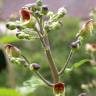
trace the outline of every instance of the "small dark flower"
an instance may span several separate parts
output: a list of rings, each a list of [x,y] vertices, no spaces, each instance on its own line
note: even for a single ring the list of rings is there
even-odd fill
[[[35,70],[36,71],[40,69],[40,65],[36,63],[32,63],[31,65],[30,63],[30,70]]]
[[[58,83],[57,83],[53,86],[55,94],[62,94],[64,91],[64,86],[65,88],[64,83],[60,83],[62,82]]]

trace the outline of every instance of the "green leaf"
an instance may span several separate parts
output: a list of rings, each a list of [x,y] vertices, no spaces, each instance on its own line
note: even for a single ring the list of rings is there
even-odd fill
[[[17,91],[18,89],[22,95],[27,95],[34,92],[38,87],[43,86],[46,84],[40,79],[38,78],[40,77],[34,76],[29,80],[25,81],[23,84],[23,86],[19,87],[17,87]]]
[[[0,43],[7,43],[19,41],[19,39],[15,36],[5,36],[1,38],[0,39]]]
[[[89,59],[85,59],[83,60],[82,60],[74,64],[71,65],[73,65],[72,68],[77,68],[86,63],[87,62],[89,62]]]
[[[0,96],[21,96],[20,93],[19,94],[16,90],[7,88],[0,88]]]
[[[66,68],[65,71],[67,73],[69,73],[75,69],[80,67],[82,65],[87,63],[85,62],[89,62],[89,59],[85,59],[83,60],[82,60],[76,63],[72,64],[73,66],[70,68]]]

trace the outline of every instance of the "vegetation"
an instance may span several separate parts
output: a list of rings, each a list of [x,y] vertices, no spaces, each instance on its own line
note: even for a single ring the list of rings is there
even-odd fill
[[[31,4],[27,4],[21,8],[19,12],[20,16],[20,20],[11,21],[7,22],[6,27],[11,30],[15,30],[16,32],[16,37],[11,38],[7,36],[3,35],[0,41],[1,41],[1,45],[5,51],[7,56],[7,60],[6,57],[1,49],[1,53],[7,62],[6,62],[1,61],[6,65],[1,69],[0,82],[1,87],[5,87],[0,89],[0,95],[3,96],[39,96],[37,95],[46,96],[52,96],[54,93],[54,96],[95,96],[96,92],[95,93],[96,87],[96,59],[95,61],[96,55],[96,44],[94,43],[95,39],[95,29],[96,25],[95,18],[95,10],[92,11],[90,19],[88,20],[79,28],[80,20],[70,17],[63,17],[67,14],[67,10],[63,7],[62,7],[55,13],[49,10],[48,6],[43,4],[42,0],[37,0],[36,3]],[[1,70],[5,68],[7,64],[7,70]],[[8,79],[6,79],[7,72],[8,72]],[[8,43],[5,46],[4,43]],[[11,89],[6,89],[9,87]],[[18,46],[19,48],[15,47]]]

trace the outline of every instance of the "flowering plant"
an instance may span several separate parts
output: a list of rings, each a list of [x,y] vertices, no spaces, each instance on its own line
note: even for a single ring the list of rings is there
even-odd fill
[[[19,11],[20,19],[14,22],[8,22],[6,25],[6,27],[11,30],[17,29],[15,30],[17,30],[16,34],[17,38],[21,39],[25,39],[29,40],[34,39],[38,39],[40,40],[45,53],[48,60],[49,67],[52,75],[53,82],[51,82],[43,77],[39,71],[40,69],[40,65],[36,63],[30,63],[28,59],[24,56],[22,54],[21,50],[20,50],[16,47],[10,44],[9,44],[5,46],[6,52],[8,54],[9,60],[13,63],[17,64],[21,64],[23,61],[23,65],[31,71],[33,70],[40,78],[46,85],[53,88],[53,92],[55,96],[65,96],[65,84],[61,81],[59,79],[60,77],[64,72],[67,68],[67,67],[70,63],[69,62],[71,59],[73,55],[80,47],[80,44],[81,46],[83,40],[89,36],[92,35],[94,23],[94,20],[90,18],[90,19],[85,22],[84,25],[82,25],[79,31],[76,35],[74,40],[75,41],[70,44],[70,52],[68,57],[64,65],[59,72],[59,70],[58,70],[51,52],[50,44],[48,36],[49,33],[53,31],[58,29],[62,27],[62,21],[61,23],[62,18],[66,15],[67,11],[64,7],[62,7],[59,9],[58,9],[57,13],[53,13],[53,12],[49,10],[48,6],[43,4],[44,3],[40,0],[37,0],[36,3],[28,4],[24,5]],[[72,67],[70,71],[74,69],[74,67],[76,67],[81,66],[79,65],[85,62],[88,62],[88,60],[83,60],[85,61],[80,62]]]

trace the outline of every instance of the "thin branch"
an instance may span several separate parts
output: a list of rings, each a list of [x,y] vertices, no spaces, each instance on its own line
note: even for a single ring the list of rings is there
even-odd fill
[[[72,57],[73,53],[72,50],[71,50],[68,57],[66,62],[63,67],[58,74],[59,75],[63,74],[70,61]]]
[[[46,84],[51,87],[53,86],[53,84],[47,80],[38,72],[36,72],[37,76]]]
[[[30,63],[29,60],[23,55],[21,55],[25,60],[29,66]]]

